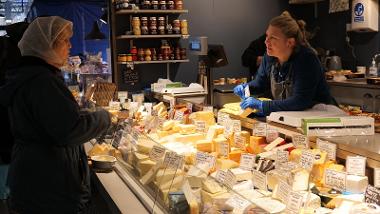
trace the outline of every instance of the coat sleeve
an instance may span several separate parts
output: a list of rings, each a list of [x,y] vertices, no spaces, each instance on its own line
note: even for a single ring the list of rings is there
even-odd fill
[[[285,100],[281,100],[265,101],[263,104],[263,109],[265,114],[270,114],[271,112],[282,111],[299,111],[311,108],[314,103],[313,100],[317,93],[317,89],[318,85],[323,77],[320,63],[316,56],[311,53],[308,53],[299,58],[297,61],[293,63],[294,74],[293,87],[293,95]]]
[[[67,88],[62,81],[57,78],[48,75],[44,75],[37,79],[32,87],[30,99],[32,109],[33,120],[40,129],[40,132],[46,134],[52,142],[58,145],[81,144],[99,135],[103,132],[107,130],[110,125],[110,115],[104,110],[93,112],[80,112],[79,107],[72,96],[71,92]]]

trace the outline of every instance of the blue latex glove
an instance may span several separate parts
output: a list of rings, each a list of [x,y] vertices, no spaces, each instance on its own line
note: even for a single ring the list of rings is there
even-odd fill
[[[255,114],[259,116],[263,116],[263,102],[259,100],[252,97],[248,97],[242,101],[240,105],[242,109],[244,109],[248,108],[248,107],[253,109],[257,109],[259,111]]]
[[[241,99],[245,99],[245,87],[248,85],[245,83],[243,84],[241,84],[237,86],[233,89],[234,93],[235,94],[241,98]]]

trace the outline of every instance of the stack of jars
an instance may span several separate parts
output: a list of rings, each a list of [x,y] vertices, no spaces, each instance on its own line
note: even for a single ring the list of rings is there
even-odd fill
[[[183,1],[181,0],[174,0],[176,1],[170,0],[143,0],[140,7],[141,9],[164,10],[183,10]],[[139,6],[138,4],[137,6]]]
[[[188,29],[188,25],[187,20],[173,20],[173,24],[166,24],[166,20],[165,17],[141,17],[141,19],[138,17],[133,17],[132,22],[133,34],[136,35],[154,35],[161,34],[159,35],[172,34],[178,34],[187,35],[189,34]]]
[[[118,54],[118,55],[117,59],[119,63],[124,63],[128,62],[137,61],[138,59],[138,54],[137,50],[138,51],[136,47],[134,45],[131,49],[129,54]]]
[[[130,3],[129,5],[129,0],[116,0],[115,2],[115,6],[116,10],[125,9],[129,9]]]
[[[140,27],[141,25],[140,18],[138,17],[133,17],[132,22],[132,27],[134,36],[135,35],[141,35],[142,31]]]
[[[186,48],[184,48],[178,47],[174,48],[166,44],[163,44],[159,49],[153,48],[139,48],[133,47],[130,52],[129,54],[118,54],[118,58],[117,58],[119,63],[123,63],[137,61],[152,61],[173,60],[183,60],[187,59],[186,52]]]

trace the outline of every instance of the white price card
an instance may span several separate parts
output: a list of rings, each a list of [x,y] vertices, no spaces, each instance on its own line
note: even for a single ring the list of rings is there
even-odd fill
[[[241,155],[240,162],[240,166],[238,166],[242,169],[252,171],[254,167],[255,161],[256,156],[252,154],[246,153],[245,153]]]
[[[133,128],[132,127],[131,136],[131,143],[135,145],[137,144],[139,135],[138,131]]]
[[[374,187],[379,188],[380,188],[380,168],[374,168]]]
[[[227,170],[224,181],[223,183],[228,187],[232,189],[233,187],[236,183],[237,182],[236,177],[232,172],[231,170]]]
[[[184,112],[179,110],[176,110],[174,115],[173,119],[178,121],[182,121],[184,116]]]
[[[246,85],[244,89],[245,94],[245,98],[251,97],[250,96],[250,90],[248,85]]]
[[[184,157],[181,155],[179,155],[175,152],[166,152],[164,159],[164,164],[167,168],[172,169],[178,169],[182,170],[183,166]]]
[[[241,121],[239,120],[231,120],[232,124],[232,131],[236,133],[237,132],[241,132]]]
[[[265,174],[260,172],[261,171],[254,170],[253,173],[253,179],[252,179],[254,186],[262,190],[267,190],[266,176]]]
[[[336,160],[336,155],[337,145],[333,143],[319,139],[317,139],[317,148],[318,148],[322,151],[327,152],[327,155],[329,160]]]
[[[224,182],[227,172],[222,170],[218,170],[216,173],[216,175],[215,179],[220,183],[224,183]]]
[[[209,112],[213,112],[213,106],[203,106],[203,111]]]
[[[303,194],[293,191],[289,194],[289,196],[286,209],[287,209],[287,212],[285,213],[300,213],[300,209],[302,208],[303,200]]]
[[[273,129],[267,129],[266,141],[268,142],[272,142],[278,138],[279,136],[279,132],[277,130]]]
[[[246,208],[252,203],[237,194],[233,194],[225,203],[231,207],[235,208],[233,213],[243,213]]]
[[[325,185],[331,188],[333,188],[340,191],[345,191],[346,187],[346,172],[341,172],[330,169],[325,169],[324,180],[325,178]]]
[[[309,171],[311,171],[312,170],[315,159],[315,155],[313,154],[311,150],[303,150],[301,157],[300,162],[301,167]]]
[[[368,203],[380,204],[380,189],[377,188],[372,186],[373,185],[368,185],[365,192],[365,202]]]
[[[366,157],[356,156],[347,156],[346,161],[346,168],[347,174],[353,175],[364,176],[365,176],[366,161]]]
[[[153,146],[149,154],[149,156],[152,161],[156,161],[157,162],[159,161],[164,157],[166,149],[162,147],[157,145],[153,145]]]
[[[197,152],[196,155],[196,164],[199,165],[207,165],[209,169],[210,169],[214,167],[216,162],[216,158],[213,156],[207,153],[203,152]]]
[[[230,119],[228,114],[221,111],[218,111],[217,118],[217,123],[220,125],[224,126],[226,122]]]
[[[256,136],[266,137],[267,133],[267,124],[265,123],[258,122],[258,123],[254,125],[253,131],[253,135]]]
[[[196,132],[200,133],[204,133],[206,130],[206,125],[205,121],[197,120],[195,121],[194,121],[196,128]]]
[[[239,120],[229,120],[228,123],[225,123],[225,128],[226,126],[224,134],[227,138],[228,137],[234,132],[236,133],[237,132],[241,132],[241,121]]]
[[[307,136],[305,135],[296,134],[292,136],[293,146],[294,144],[295,148],[304,149],[309,149],[309,140]]]
[[[144,106],[146,110],[147,114],[148,115],[152,115],[152,108],[153,104],[151,103],[144,103]]]
[[[280,179],[277,186],[278,190],[277,192],[277,196],[283,203],[287,203],[289,196],[289,195],[292,190],[292,189],[289,184],[284,181],[285,180]]]
[[[246,148],[246,137],[245,139],[242,135],[241,137],[241,132],[235,132],[234,137],[234,146],[244,151]]]
[[[277,150],[276,153],[276,163],[285,163],[289,161],[289,153],[286,151],[281,150]]]
[[[220,141],[222,142],[217,142],[215,146],[216,146],[216,151],[220,156],[228,158],[229,152],[229,145],[227,141]]]

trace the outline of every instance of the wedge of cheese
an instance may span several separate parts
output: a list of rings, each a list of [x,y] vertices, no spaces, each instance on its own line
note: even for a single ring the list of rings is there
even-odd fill
[[[212,140],[218,136],[219,135],[224,133],[224,128],[225,130],[224,126],[218,125],[213,125],[211,126],[210,126],[207,132],[206,139],[208,140]]]
[[[219,169],[224,170],[228,169],[235,168],[239,167],[239,164],[237,162],[227,159],[223,159],[219,158],[217,159],[216,168]]]
[[[220,185],[217,181],[211,178],[208,178],[203,181],[202,182],[202,188],[203,190],[212,194],[220,193],[221,192],[226,190],[221,186]]]
[[[204,121],[206,125],[206,128],[210,126],[215,125],[216,122],[215,121],[214,113],[210,111],[199,111],[190,114],[189,119],[193,120],[194,121]]]
[[[207,152],[211,152],[215,151],[214,146],[214,145],[213,141],[205,139],[206,140],[202,140],[196,141],[196,148],[198,151]]]
[[[291,186],[293,191],[303,191],[308,189],[309,181],[309,173],[307,170],[298,168],[293,170],[292,169],[290,176]]]
[[[191,166],[188,172],[186,177],[188,181],[190,186],[193,188],[197,188],[202,187],[202,182],[207,178],[208,174],[208,169],[206,169],[206,166],[198,165],[196,166]]]
[[[192,124],[179,124],[178,126],[179,130],[179,133],[185,135],[194,134],[196,131],[196,126]]]
[[[238,163],[240,163],[240,159],[243,152],[242,150],[235,150],[231,151],[228,155],[228,159],[232,160]]]
[[[250,138],[249,147],[246,149],[248,150],[254,154],[258,154],[263,152],[264,150],[262,145],[266,145],[266,142],[264,137],[251,136]]]

